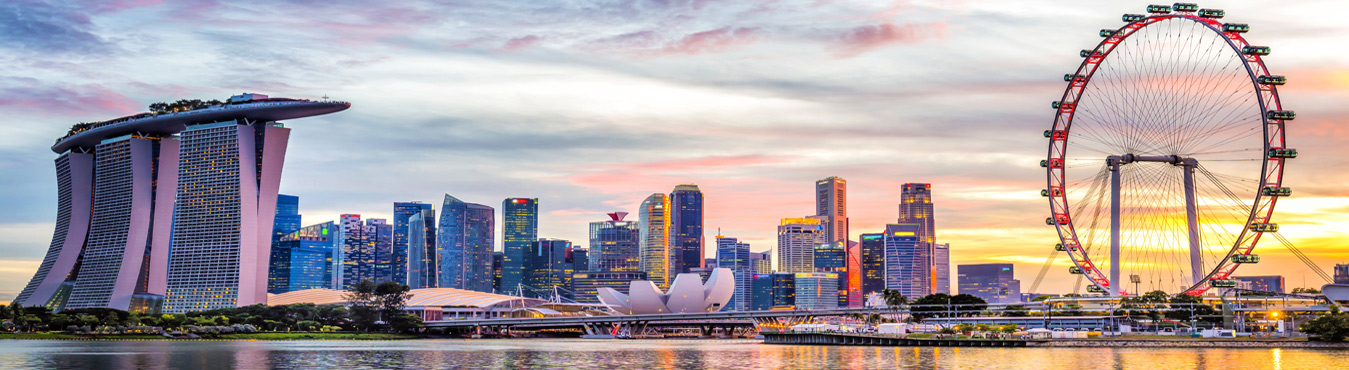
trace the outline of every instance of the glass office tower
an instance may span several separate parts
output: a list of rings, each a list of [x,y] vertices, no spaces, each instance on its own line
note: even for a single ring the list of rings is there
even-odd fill
[[[704,218],[703,195],[697,185],[685,184],[674,187],[670,197],[672,210],[670,231],[671,267],[667,279],[680,273],[690,272],[690,269],[703,267],[705,255],[704,248]]]
[[[494,243],[495,210],[491,207],[479,204],[467,203],[447,194],[443,203],[437,240],[438,270],[438,287],[470,290],[484,292],[493,292],[492,280],[492,255]]]
[[[508,198],[503,201],[502,207],[503,229],[503,259],[502,276],[499,290],[506,292],[515,291],[518,285],[523,283],[523,275],[524,261],[529,245],[538,239],[538,198]]]

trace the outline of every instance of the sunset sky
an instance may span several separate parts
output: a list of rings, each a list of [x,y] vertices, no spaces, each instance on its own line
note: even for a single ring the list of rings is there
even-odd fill
[[[1026,290],[1058,239],[1044,221],[1049,207],[1037,192],[1044,187],[1044,137],[1054,117],[1048,103],[1063,94],[1063,77],[1082,62],[1077,52],[1099,43],[1098,29],[1119,27],[1121,13],[1142,13],[1148,2],[1096,1],[619,1],[392,1],[380,6],[361,1],[282,1],[248,2],[123,0],[54,2],[15,0],[0,6],[0,174],[0,301],[11,299],[32,276],[51,241],[56,205],[53,141],[76,122],[102,120],[144,111],[149,103],[187,98],[220,99],[246,91],[292,98],[330,98],[353,102],[348,112],[285,122],[292,130],[281,193],[298,195],[305,225],[333,220],[343,212],[388,219],[394,201],[440,202],[445,194],[498,208],[506,197],[540,197],[540,236],[586,243],[586,224],[617,210],[634,214],[644,197],[688,182],[705,192],[708,251],[717,232],[749,242],[755,252],[775,248],[778,219],[812,214],[814,180],[834,175],[848,179],[851,234],[878,231],[895,220],[901,183],[933,183],[938,243],[951,243],[953,264],[1012,262]],[[1296,195],[1280,202],[1275,218],[1283,233],[1325,269],[1349,261],[1349,207],[1349,53],[1344,1],[1223,1],[1228,21],[1250,23],[1252,43],[1274,48],[1265,63],[1290,82],[1279,89],[1285,106],[1299,115],[1288,127],[1288,142],[1302,154],[1289,164],[1286,183]],[[1290,288],[1325,283],[1280,245],[1266,240],[1256,251],[1265,261],[1238,270],[1237,275],[1283,274]],[[1039,291],[1070,292],[1074,281],[1061,257]]]

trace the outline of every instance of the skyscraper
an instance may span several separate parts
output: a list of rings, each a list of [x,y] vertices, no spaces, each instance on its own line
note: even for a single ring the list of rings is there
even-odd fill
[[[860,235],[860,249],[861,293],[863,297],[886,290],[885,249],[886,237],[885,233],[865,233]]]
[[[495,210],[485,205],[464,202],[446,193],[442,208],[437,237],[437,271],[438,287],[470,290],[484,292],[493,292],[492,257],[494,242]]]
[[[983,299],[989,303],[1017,303],[1021,301],[1020,282],[1014,278],[1014,266],[1010,264],[972,264],[972,265],[958,265],[958,274],[959,294],[969,294]]]
[[[298,212],[298,208],[299,197],[291,195],[279,194],[274,218],[272,242],[273,247],[282,236],[298,231],[302,225],[302,217]]]
[[[609,213],[610,220],[590,223],[589,271],[596,272],[640,272],[641,268],[639,255],[640,229],[636,223],[623,221],[626,212]]]
[[[571,241],[543,238],[531,244],[525,262],[524,283],[531,292],[527,292],[527,297],[547,299],[553,297],[555,291],[564,298],[571,299],[572,277],[575,271],[572,256],[572,245]]]
[[[814,251],[816,246],[824,243],[824,217],[816,216],[801,218],[783,218],[778,228],[778,244],[777,248],[778,264],[778,270],[782,272],[799,273],[809,273],[814,272]]]
[[[795,300],[797,308],[810,310],[833,309],[838,307],[838,279],[837,274],[829,273],[799,273],[794,275],[795,285]]]
[[[380,283],[390,281],[396,281],[394,273],[395,272],[393,242],[393,225],[388,224],[388,219],[367,219],[366,224],[372,229],[371,240],[374,257],[373,278],[376,283]]]
[[[669,244],[672,259],[670,272],[666,277],[688,272],[692,268],[699,268],[703,266],[705,256],[704,245],[704,218],[703,195],[697,185],[686,184],[675,186],[670,196],[670,206],[674,208],[671,214],[670,234],[671,240]]]
[[[845,285],[847,300],[844,305],[848,307],[861,307],[865,301],[862,292],[861,243],[849,240],[847,243],[847,266],[845,274],[841,277]]]
[[[325,288],[332,289],[332,277],[334,270],[333,246],[337,234],[333,221],[307,226],[281,237],[272,251],[268,293],[279,294],[299,290]]]
[[[519,284],[524,283],[522,278],[525,257],[529,245],[538,239],[538,198],[508,198],[503,201],[503,237],[504,255],[500,290],[506,292],[513,292]]]
[[[823,216],[824,239],[828,243],[833,243],[846,248],[846,242],[849,238],[849,224],[847,216],[846,197],[846,180],[835,176],[816,181],[816,216]]]
[[[436,226],[433,205],[419,202],[395,202],[393,206],[393,272],[396,282],[407,284],[414,289],[432,287],[435,279],[426,279],[426,272],[435,270],[435,254]],[[409,222],[414,215],[421,215],[421,225],[411,229]],[[419,284],[412,284],[414,280]],[[422,274],[414,277],[415,274]]]
[[[344,214],[340,216],[339,232],[336,244],[342,247],[342,258],[339,285],[341,290],[347,290],[364,280],[375,280],[375,244],[376,234],[374,226],[363,225],[360,214]]]
[[[500,294],[502,293],[501,286],[502,269],[504,260],[504,252],[493,252],[493,292]]]
[[[930,250],[921,247],[920,236],[922,225],[916,224],[891,224],[886,227],[884,238],[884,259],[886,288],[898,291],[905,296],[914,299],[932,294],[932,268]]]
[[[268,265],[281,169],[289,131],[275,121],[331,113],[349,108],[347,103],[268,98],[262,95],[246,94],[229,98],[229,102],[193,103],[173,106],[173,114],[145,113],[98,122],[76,124],[51,147],[57,157],[58,210],[55,234],[38,272],[16,299],[20,304],[52,307],[109,307],[142,311],[186,312],[266,302]]]
[[[847,286],[847,250],[842,246],[837,243],[824,243],[816,245],[813,254],[813,258],[814,272],[821,273],[830,273],[836,275],[838,289],[837,294],[839,302],[837,306],[846,307],[848,303]]]
[[[934,254],[934,259],[935,288],[934,293],[939,293],[950,294],[950,257],[949,242],[942,244],[934,244],[933,252]]]
[[[1281,275],[1270,275],[1266,276],[1241,276],[1233,277],[1238,283],[1238,287],[1242,287],[1243,289],[1247,289],[1265,292],[1285,293],[1285,278]]]
[[[640,256],[642,271],[647,273],[648,279],[662,289],[668,288],[670,267],[670,226],[671,218],[669,197],[662,193],[654,193],[647,197],[641,204],[639,211],[639,222],[641,234]]]
[[[767,251],[762,252],[751,252],[750,257],[753,268],[753,274],[768,274],[772,273],[772,257],[771,252]]]
[[[435,238],[428,238],[424,231],[428,229],[427,220],[433,218],[433,211],[429,209],[419,209],[406,217],[406,229],[402,233],[407,239],[406,243],[407,259],[407,270],[406,283],[410,288],[415,289],[434,287],[435,277],[432,268],[435,264],[430,262],[435,260],[434,251],[427,251],[425,247]],[[395,213],[396,221],[399,214]],[[396,241],[398,233],[394,234]],[[395,230],[399,229],[395,224]]]
[[[748,310],[752,302],[752,284],[754,272],[754,266],[749,244],[741,242],[736,238],[717,235],[716,239],[717,247],[717,268],[729,268],[733,273],[735,284],[734,293],[724,310]]]
[[[931,184],[913,183],[902,184],[902,190],[899,208],[898,224],[919,224],[918,232],[919,248],[925,256],[929,259],[927,271],[929,275],[926,280],[930,286],[925,291],[932,292],[937,290],[936,270],[931,266],[935,266],[935,228],[931,190]]]

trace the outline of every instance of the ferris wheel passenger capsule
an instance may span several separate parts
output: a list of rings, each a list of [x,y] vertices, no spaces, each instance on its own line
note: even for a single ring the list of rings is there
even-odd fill
[[[1069,270],[1070,274],[1083,274],[1084,272],[1081,268],[1074,266],[1070,267],[1069,266]]]
[[[1211,279],[1210,282],[1213,287],[1220,288],[1232,288],[1237,286],[1237,282],[1235,280],[1227,279]]]
[[[1267,153],[1269,158],[1287,159],[1291,158],[1295,158],[1299,155],[1297,149],[1283,148],[1271,148]]]
[[[1173,6],[1173,10],[1177,12],[1194,12],[1199,10],[1199,6],[1194,3],[1175,3]]]
[[[1100,53],[1093,50],[1090,50],[1084,49],[1080,51],[1079,55],[1084,58],[1093,56],[1094,55],[1100,55]]]
[[[1270,120],[1293,120],[1296,115],[1294,111],[1288,110],[1275,110],[1273,111],[1268,111],[1266,114],[1266,118]]]
[[[1060,252],[1065,251],[1067,250],[1065,246],[1061,243],[1056,243],[1055,246],[1055,250]]]
[[[1171,14],[1172,10],[1171,6],[1165,5],[1150,5],[1146,8],[1148,13],[1157,14]]]
[[[1087,290],[1092,293],[1108,293],[1105,289],[1095,285],[1091,285],[1087,287]]]
[[[1245,264],[1252,264],[1260,262],[1260,258],[1258,255],[1250,254],[1237,254],[1232,257],[1232,261],[1236,263]]]
[[[1147,17],[1145,15],[1135,14],[1124,14],[1121,19],[1125,22],[1132,22],[1144,19]]]
[[[1252,223],[1249,227],[1250,231],[1261,232],[1278,232],[1279,228],[1278,224],[1270,223]]]
[[[1241,23],[1227,23],[1223,25],[1223,32],[1236,33],[1244,33],[1249,31],[1250,29],[1249,25]]]
[[[1272,48],[1265,46],[1244,46],[1242,49],[1242,54],[1251,55],[1255,55],[1264,56],[1270,54]]]
[[[1214,19],[1222,19],[1225,15],[1225,11],[1221,9],[1201,9],[1197,12],[1200,17]]]
[[[1103,29],[1099,31],[1100,38],[1101,37],[1110,37],[1114,35],[1117,31],[1118,30],[1110,29]]]
[[[1277,75],[1258,76],[1256,81],[1260,84],[1269,85],[1285,85],[1287,80],[1285,76]]]

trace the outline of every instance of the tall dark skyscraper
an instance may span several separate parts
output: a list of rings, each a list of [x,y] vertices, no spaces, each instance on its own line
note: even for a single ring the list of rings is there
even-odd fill
[[[370,219],[366,221],[372,232],[370,241],[374,252],[374,264],[373,270],[374,282],[379,283],[390,281],[395,281],[395,272],[394,260],[395,256],[392,239],[393,239],[393,225],[388,224],[387,219]]]
[[[860,254],[859,258],[861,274],[861,295],[865,297],[873,293],[878,293],[886,289],[885,270],[885,233],[864,233],[859,236],[860,242]]]
[[[640,262],[640,228],[637,222],[623,221],[627,213],[623,212],[608,213],[610,220],[590,223],[589,271],[598,272],[639,272],[643,270]]]
[[[348,109],[349,103],[272,98],[258,94],[242,94],[223,102],[174,103],[150,112],[102,121],[76,124],[50,148],[55,153],[58,194],[56,230],[47,253],[32,280],[14,300],[24,305],[55,308],[106,307],[150,313],[161,311],[176,313],[248,305],[266,302],[267,278],[281,172],[290,130],[276,121],[326,114]]]
[[[704,246],[704,217],[703,194],[696,185],[687,184],[676,186],[669,197],[672,209],[670,234],[671,240],[670,247],[673,260],[671,264],[671,275],[690,272],[690,269],[703,267],[705,255]]]
[[[755,273],[754,262],[749,243],[740,242],[738,238],[718,235],[716,239],[717,249],[717,265],[711,267],[732,269],[735,285],[733,297],[723,309],[728,310],[749,310],[753,302],[753,277]]]
[[[523,280],[524,261],[530,244],[538,240],[538,198],[506,198],[502,204],[503,232],[503,250],[504,255],[500,290],[504,292],[513,292]]]
[[[336,244],[342,248],[339,279],[340,290],[348,290],[354,285],[364,280],[375,280],[375,245],[376,233],[374,227],[363,224],[359,214],[342,214],[340,219],[338,240]]]
[[[848,302],[846,274],[847,266],[847,250],[842,246],[836,243],[825,243],[815,246],[813,254],[813,263],[815,272],[824,273],[831,273],[837,275],[837,290],[838,302],[837,306],[842,307],[846,307]]]
[[[427,273],[435,270],[435,254],[436,226],[433,205],[419,202],[396,202],[393,206],[393,241],[395,281],[406,284],[415,289],[433,287],[436,279],[429,279]],[[417,225],[410,225],[409,221],[415,215],[421,215],[421,222]],[[413,237],[412,234],[420,234],[420,237]],[[413,243],[414,239],[421,243]]]
[[[1010,264],[973,264],[973,265],[958,265],[958,282],[959,294],[969,294],[983,299],[989,303],[1019,303],[1021,299],[1019,280],[1014,279],[1014,266]]]
[[[484,292],[492,292],[492,255],[494,243],[495,210],[488,206],[464,202],[447,194],[444,201],[437,238],[438,274],[438,287],[470,290]]]
[[[555,291],[564,298],[571,299],[572,279],[575,268],[572,251],[572,245],[570,241],[555,239],[541,239],[530,245],[525,262],[524,283],[528,288],[527,296],[547,299],[553,296],[555,287],[559,289]]]
[[[302,219],[298,211],[299,197],[291,195],[279,194],[276,208],[275,219],[273,225],[273,235],[272,239],[273,245],[283,236],[299,230],[302,225]]]
[[[920,254],[928,258],[926,271],[929,275],[924,279],[929,285],[925,291],[930,292],[936,292],[938,280],[936,276],[935,226],[931,190],[931,184],[915,183],[907,183],[902,185],[902,190],[899,208],[898,224],[918,224],[918,246]],[[950,271],[948,266],[945,271]]]

